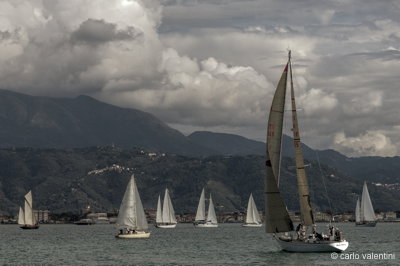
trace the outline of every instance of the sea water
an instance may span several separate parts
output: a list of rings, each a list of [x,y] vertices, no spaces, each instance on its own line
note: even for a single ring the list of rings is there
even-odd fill
[[[343,254],[319,253],[289,253],[281,251],[270,234],[266,234],[263,228],[245,228],[238,224],[220,224],[218,228],[195,228],[190,224],[178,224],[175,229],[158,229],[150,225],[151,235],[149,239],[118,239],[113,236],[118,232],[113,225],[42,225],[38,230],[22,230],[16,225],[0,225],[0,264],[5,265],[330,265],[334,264],[351,265],[400,265],[400,223],[378,223],[375,228],[356,227],[353,223],[334,224],[343,231],[344,236],[350,243],[349,247]],[[317,229],[327,231],[327,224],[319,224]],[[395,258],[382,255],[378,258],[376,254],[393,254]]]

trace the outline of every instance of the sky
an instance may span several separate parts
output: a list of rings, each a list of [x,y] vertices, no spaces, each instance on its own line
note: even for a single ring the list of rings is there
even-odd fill
[[[303,142],[316,149],[334,149],[348,156],[394,156],[400,153],[400,117],[398,109],[400,98],[399,88],[400,80],[400,2],[396,0],[375,1],[359,0],[178,0],[0,0],[0,88],[29,94],[56,97],[73,97],[84,94],[115,105],[147,111],[185,134],[200,130],[238,134],[253,139],[265,141],[267,117],[275,88],[286,63],[288,49],[292,50],[292,61],[300,127]],[[286,112],[285,132],[290,135],[290,112]]]

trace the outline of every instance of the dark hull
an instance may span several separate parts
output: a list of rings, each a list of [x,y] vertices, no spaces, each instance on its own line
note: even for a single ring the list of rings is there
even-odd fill
[[[377,222],[365,222],[361,223],[356,223],[356,226],[361,227],[375,227]]]
[[[39,227],[39,225],[31,225],[33,226],[29,225],[23,225],[25,226],[20,226],[20,228],[25,229],[38,229]]]

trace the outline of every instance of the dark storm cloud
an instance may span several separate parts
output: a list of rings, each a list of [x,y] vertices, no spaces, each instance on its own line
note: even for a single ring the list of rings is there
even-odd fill
[[[102,20],[88,19],[80,24],[79,28],[71,34],[71,37],[74,42],[81,42],[91,44],[99,44],[112,41],[125,40],[131,40],[139,36],[141,33],[133,27],[128,27],[124,30],[118,30],[116,24],[105,22],[107,21]]]
[[[6,40],[11,38],[12,36],[12,34],[10,32],[6,31],[0,31],[0,40]]]

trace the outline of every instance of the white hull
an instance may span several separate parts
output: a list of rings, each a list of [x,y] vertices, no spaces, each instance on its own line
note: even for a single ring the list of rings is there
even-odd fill
[[[377,223],[378,222],[366,222],[362,223],[362,222],[357,223],[356,221],[356,226],[361,227],[375,227]]]
[[[242,227],[260,227],[264,224],[243,224]]]
[[[136,232],[132,234],[119,234],[115,236],[116,238],[129,239],[145,238],[149,238],[150,234],[150,232]]]
[[[218,224],[206,223],[202,224],[196,224],[193,226],[200,228],[214,228],[218,227]]]
[[[169,225],[156,224],[155,227],[158,228],[175,228],[177,224],[167,224]]]
[[[346,240],[340,241],[317,241],[313,243],[308,243],[301,241],[284,241],[277,238],[275,238],[278,243],[282,249],[282,250],[290,252],[310,253],[315,252],[341,252],[347,249],[349,244]]]

